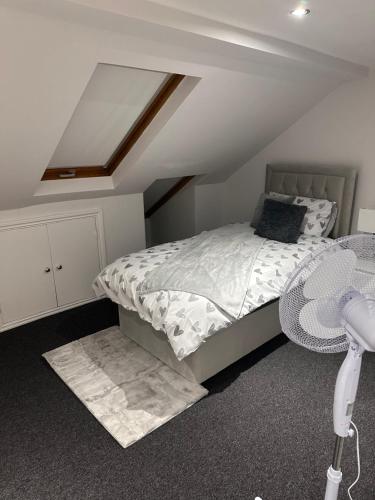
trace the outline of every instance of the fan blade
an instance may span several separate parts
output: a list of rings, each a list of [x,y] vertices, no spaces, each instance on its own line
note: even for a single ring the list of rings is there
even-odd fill
[[[327,299],[321,299],[308,302],[300,311],[299,318],[300,323],[305,332],[312,336],[325,340],[330,339],[334,339],[340,336],[344,333],[340,323],[340,310],[335,299],[331,299],[331,301],[327,301]]]
[[[334,295],[351,283],[352,275],[356,265],[357,258],[355,253],[349,249],[336,252],[324,259],[320,265],[315,269],[307,279],[304,286],[303,294],[308,299],[317,299]]]

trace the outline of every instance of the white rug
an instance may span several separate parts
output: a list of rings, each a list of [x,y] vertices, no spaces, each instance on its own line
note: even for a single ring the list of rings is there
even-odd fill
[[[201,386],[185,379],[120,332],[119,327],[112,327],[58,348],[43,355],[53,369],[103,426],[124,448],[132,444],[177,415],[206,395],[208,391]]]

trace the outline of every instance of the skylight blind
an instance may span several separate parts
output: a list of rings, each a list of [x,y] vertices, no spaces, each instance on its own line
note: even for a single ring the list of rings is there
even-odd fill
[[[77,106],[50,162],[49,167],[72,167],[105,165],[124,137],[138,119],[154,96],[165,82],[169,75],[166,73],[106,64],[98,64]]]

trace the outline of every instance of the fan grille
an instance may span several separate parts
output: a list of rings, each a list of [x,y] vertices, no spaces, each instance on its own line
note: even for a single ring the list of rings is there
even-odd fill
[[[322,279],[322,290],[323,298],[319,298],[319,303],[324,306],[327,316],[336,317],[339,310],[339,301],[345,291],[352,287],[365,295],[375,296],[375,235],[359,234],[338,239],[329,246],[304,259],[285,285],[279,307],[281,325],[284,333],[296,343],[314,351],[330,353],[345,351],[349,346],[346,331],[342,326],[333,327],[323,326],[313,312],[306,317],[304,323],[305,329],[300,323],[300,313],[303,307],[310,303],[311,299],[305,297],[304,288],[306,281],[319,266],[329,257],[336,255],[339,261],[335,261],[335,270],[326,274]],[[354,272],[347,271],[344,258],[340,260],[340,253],[346,250],[352,250],[357,258]],[[326,287],[328,280],[336,280],[338,285],[334,297],[324,297],[323,291]],[[315,308],[311,307],[311,312]],[[343,280],[344,275],[347,279]]]

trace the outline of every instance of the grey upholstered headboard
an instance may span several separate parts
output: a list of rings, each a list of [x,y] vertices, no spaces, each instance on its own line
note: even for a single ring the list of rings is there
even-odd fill
[[[338,207],[338,214],[336,222],[330,237],[335,238],[349,234],[352,216],[354,196],[356,184],[357,172],[355,168],[347,167],[329,167],[308,165],[274,164],[272,165],[267,165],[266,178],[266,193],[272,191],[287,194],[326,199],[336,202]]]

